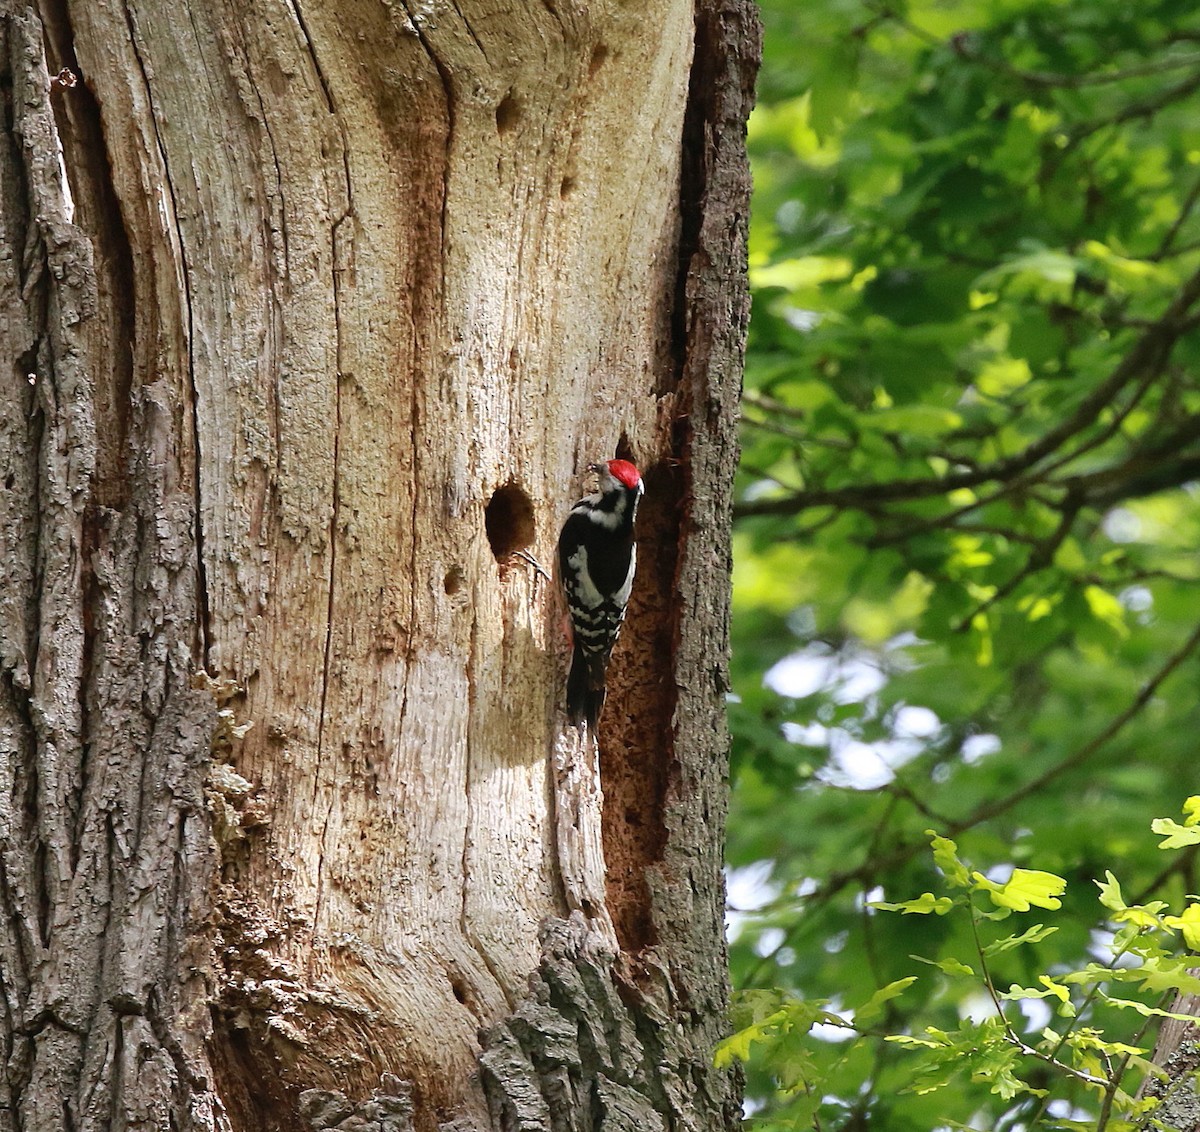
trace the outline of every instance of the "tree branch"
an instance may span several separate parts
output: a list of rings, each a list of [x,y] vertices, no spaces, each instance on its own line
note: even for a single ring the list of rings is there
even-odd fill
[[[963,488],[973,488],[987,482],[1009,480],[1033,468],[1072,437],[1089,427],[1123,387],[1140,376],[1161,373],[1175,344],[1186,329],[1187,316],[1200,297],[1200,269],[1184,283],[1163,315],[1144,331],[1108,378],[1092,389],[1071,415],[1014,455],[974,469],[960,471],[940,477],[896,480],[828,489],[809,489],[787,497],[740,503],[735,509],[735,518],[793,514],[810,507],[823,505],[869,509],[881,504],[930,498]]]
[[[1128,706],[1103,729],[1061,761],[1028,783],[995,802],[979,806],[967,816],[951,822],[940,832],[952,838],[1009,810],[1065,773],[1082,765],[1109,742],[1144,709],[1166,679],[1180,667],[1200,646],[1200,625],[1196,626],[1185,642],[1143,686]],[[825,883],[803,899],[808,906],[825,903],[850,884],[875,882],[879,873],[905,865],[929,845],[924,839],[901,844],[882,856],[869,858],[858,865],[830,874]]]

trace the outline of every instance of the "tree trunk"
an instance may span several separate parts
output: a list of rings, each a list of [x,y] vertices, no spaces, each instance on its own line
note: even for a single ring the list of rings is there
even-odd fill
[[[737,1084],[711,1065],[726,1002],[721,873],[726,747],[723,714],[735,409],[746,320],[744,127],[759,44],[750,0],[510,4],[341,0],[42,0],[37,10],[0,0],[5,141],[0,153],[0,456],[0,900],[3,904],[0,1129],[720,1129],[738,1125]],[[648,487],[638,532],[640,570],[596,747],[563,724],[565,649],[558,592],[517,551],[547,563],[586,462],[619,454],[640,464]]]
[[[1197,1075],[1200,1068],[1200,1023],[1184,1021],[1180,1018],[1165,1018],[1162,1023],[1151,1061],[1162,1070],[1162,1076],[1146,1076],[1139,1092],[1139,1098],[1154,1098],[1158,1103],[1137,1126],[1165,1130],[1169,1132],[1200,1132],[1200,1086]],[[1189,1016],[1200,1021],[1200,995],[1181,991],[1169,1008],[1174,1014]],[[1196,975],[1200,972],[1191,968],[1189,974]]]

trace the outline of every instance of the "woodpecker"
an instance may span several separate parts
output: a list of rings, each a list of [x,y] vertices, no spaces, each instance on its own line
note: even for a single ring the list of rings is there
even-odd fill
[[[640,474],[632,462],[616,459],[587,468],[599,474],[599,490],[573,505],[558,542],[559,570],[571,618],[574,642],[566,696],[567,717],[579,727],[585,722],[594,731],[605,697],[605,680],[609,658],[625,615],[636,565],[633,529],[637,508],[644,489]]]

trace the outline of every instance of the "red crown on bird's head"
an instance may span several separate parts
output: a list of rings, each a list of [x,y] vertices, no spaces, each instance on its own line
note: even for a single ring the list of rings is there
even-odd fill
[[[641,481],[640,473],[634,464],[625,460],[615,459],[607,462],[607,467],[611,475],[618,480],[626,487],[632,490],[638,487]]]

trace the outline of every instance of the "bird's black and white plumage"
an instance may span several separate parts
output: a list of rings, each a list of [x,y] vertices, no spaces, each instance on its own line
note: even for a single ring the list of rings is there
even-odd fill
[[[566,706],[568,719],[577,726],[586,723],[594,731],[605,697],[606,674],[610,655],[625,615],[637,562],[633,531],[637,508],[644,489],[641,477],[635,465],[623,459],[588,466],[599,475],[599,490],[575,503],[562,529],[558,545],[560,577],[566,594],[574,636],[573,654],[567,683]]]

